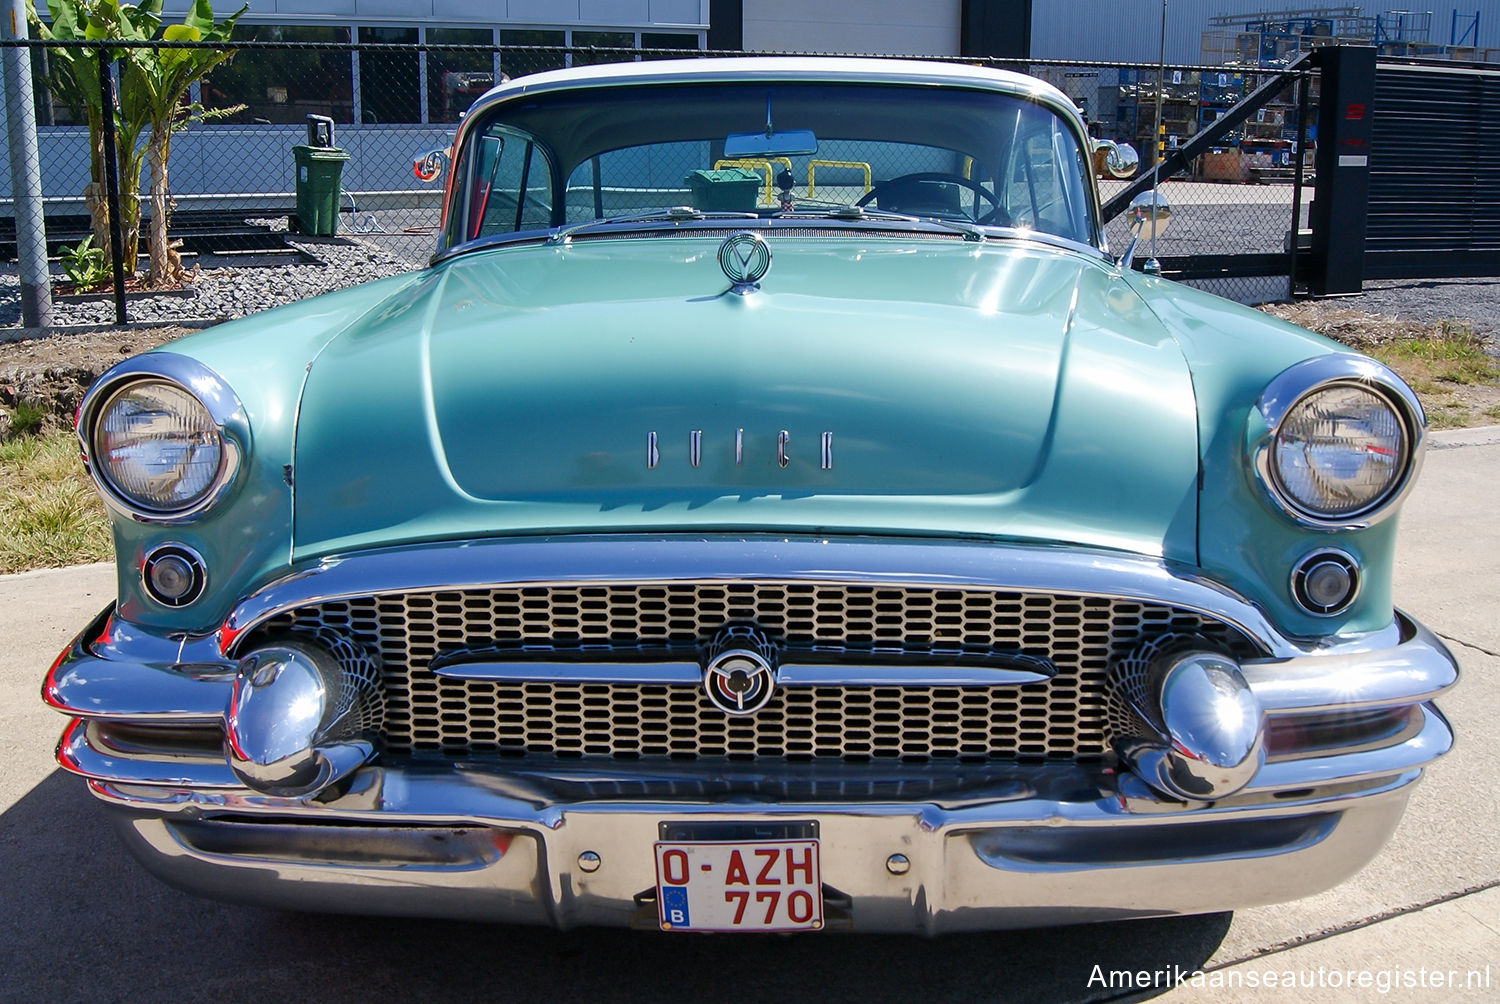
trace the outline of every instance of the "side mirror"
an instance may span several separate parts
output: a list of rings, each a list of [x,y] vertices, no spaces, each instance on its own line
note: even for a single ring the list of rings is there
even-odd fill
[[[1146,191],[1135,197],[1129,205],[1128,214],[1132,238],[1121,260],[1122,268],[1131,269],[1136,248],[1141,238],[1150,239],[1159,236],[1166,231],[1171,215],[1171,207],[1159,191]],[[1154,257],[1145,264],[1143,271],[1159,275],[1160,265]]]
[[[418,180],[429,183],[438,179],[447,168],[451,155],[448,147],[438,147],[420,152],[414,156],[412,168],[413,174]]]
[[[1148,239],[1160,236],[1166,231],[1171,217],[1171,207],[1165,198],[1157,191],[1148,191],[1140,194],[1129,204],[1130,226],[1135,237]]]
[[[1139,166],[1139,155],[1132,145],[1101,139],[1094,142],[1094,159],[1096,175],[1124,179],[1134,175]]]

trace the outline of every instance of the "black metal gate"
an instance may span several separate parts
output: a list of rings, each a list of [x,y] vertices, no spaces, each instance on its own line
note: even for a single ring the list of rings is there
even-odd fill
[[[1500,276],[1500,105],[1500,68],[1381,60],[1376,69],[1367,222],[1362,271],[1365,279]]]

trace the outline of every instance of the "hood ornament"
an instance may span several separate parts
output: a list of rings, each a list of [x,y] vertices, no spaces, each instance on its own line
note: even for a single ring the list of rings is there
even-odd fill
[[[732,283],[731,292],[742,295],[758,290],[760,281],[769,270],[772,257],[770,247],[758,233],[747,231],[740,231],[729,236],[721,245],[717,255],[719,264]]]

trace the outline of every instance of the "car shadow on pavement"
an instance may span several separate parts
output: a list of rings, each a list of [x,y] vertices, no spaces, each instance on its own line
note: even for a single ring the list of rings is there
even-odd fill
[[[1104,982],[1111,971],[1190,973],[1206,963],[1228,931],[1230,914],[939,937],[830,935],[717,937],[587,929],[568,932],[472,923],[290,913],[210,902],[170,889],[145,873],[120,845],[103,810],[78,779],[55,771],[0,816],[0,998],[57,1001],[162,999],[230,1001],[509,1000],[651,1001],[692,998],[731,1002],[810,999],[868,1003],[882,1000],[1083,1001],[1142,999]]]

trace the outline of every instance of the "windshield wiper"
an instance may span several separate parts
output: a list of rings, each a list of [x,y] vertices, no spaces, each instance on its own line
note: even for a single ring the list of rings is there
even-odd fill
[[[985,229],[976,224],[934,216],[916,216],[852,205],[836,206],[825,211],[801,210],[788,214],[778,214],[778,218],[799,217],[822,218],[855,221],[897,222],[921,226],[931,225],[962,234],[969,241],[983,242],[986,238]]]
[[[697,221],[707,219],[759,219],[755,212],[704,211],[688,206],[672,206],[651,208],[630,213],[598,218],[560,228],[546,240],[548,244],[562,243],[573,235],[615,225],[637,223]]]

